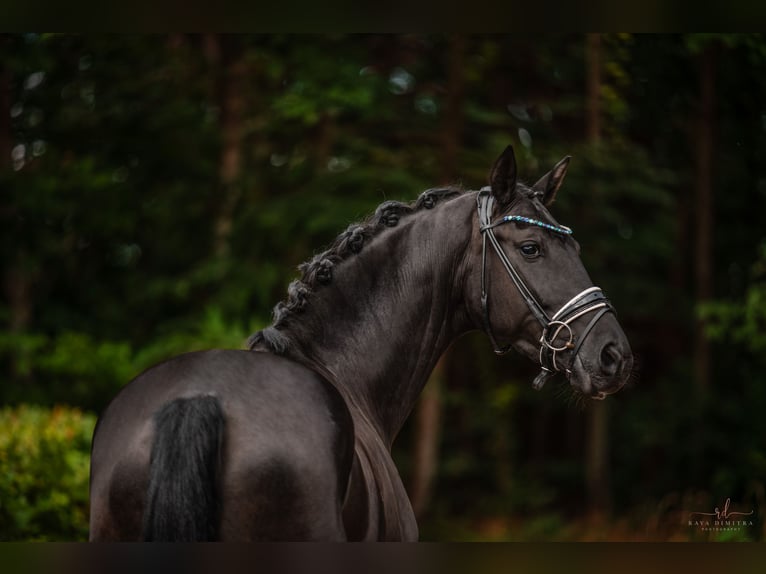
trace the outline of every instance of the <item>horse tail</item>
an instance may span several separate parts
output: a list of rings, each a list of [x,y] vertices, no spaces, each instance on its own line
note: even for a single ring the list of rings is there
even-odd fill
[[[219,505],[217,491],[217,477],[224,430],[224,417],[220,401],[214,396],[207,395],[188,398],[178,398],[164,405],[155,416],[155,432],[151,453],[149,479],[143,525],[143,540],[148,541],[196,541],[215,540],[218,535]]]

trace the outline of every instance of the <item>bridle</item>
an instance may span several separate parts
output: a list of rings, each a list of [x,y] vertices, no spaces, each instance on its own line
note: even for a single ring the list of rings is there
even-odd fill
[[[493,231],[496,226],[511,222],[519,222],[540,227],[564,235],[572,235],[572,230],[568,227],[552,225],[538,220],[517,215],[506,215],[494,222],[491,221],[494,199],[489,188],[485,187],[478,193],[477,204],[482,244],[481,296],[484,326],[496,354],[501,355],[507,353],[512,347],[512,343],[500,348],[491,328],[488,304],[488,281],[486,261],[487,241],[491,244],[508,274],[532,313],[540,323],[542,327],[539,356],[541,371],[533,382],[533,386],[537,391],[557,372],[564,372],[570,377],[572,366],[584,341],[599,320],[608,312],[614,313],[613,307],[599,287],[590,287],[577,294],[560,308],[552,317],[548,316],[540,303],[526,284],[503,250]],[[577,338],[571,324],[577,319],[587,314],[596,312]],[[570,362],[565,367],[561,364],[556,354],[572,350]],[[567,339],[563,344],[557,344],[556,340],[561,335]]]

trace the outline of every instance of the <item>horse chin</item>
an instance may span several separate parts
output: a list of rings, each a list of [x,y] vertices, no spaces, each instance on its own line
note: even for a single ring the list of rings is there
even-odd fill
[[[589,371],[583,364],[582,360],[577,356],[574,361],[568,379],[571,386],[577,391],[586,397],[596,400],[603,400],[611,393],[599,390]]]

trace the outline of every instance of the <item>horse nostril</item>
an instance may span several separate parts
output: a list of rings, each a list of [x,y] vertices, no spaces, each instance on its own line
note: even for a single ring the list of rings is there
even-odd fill
[[[600,355],[601,364],[600,365],[602,371],[605,375],[612,376],[616,375],[620,370],[622,359],[621,354],[614,343],[608,343],[603,348]]]

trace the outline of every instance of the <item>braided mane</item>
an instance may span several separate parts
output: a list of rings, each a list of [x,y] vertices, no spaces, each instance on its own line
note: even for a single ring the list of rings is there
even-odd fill
[[[340,262],[361,252],[366,243],[386,229],[397,226],[400,219],[423,209],[433,209],[440,200],[463,194],[464,190],[458,187],[445,187],[425,190],[413,203],[386,201],[379,205],[373,214],[361,222],[353,223],[334,240],[328,249],[298,266],[302,277],[289,283],[287,299],[278,303],[273,310],[273,325],[253,334],[247,342],[247,348],[252,349],[260,344],[277,354],[283,354],[288,351],[291,344],[290,339],[280,330],[295,316],[305,311],[314,293],[322,287],[332,283],[334,269]]]

